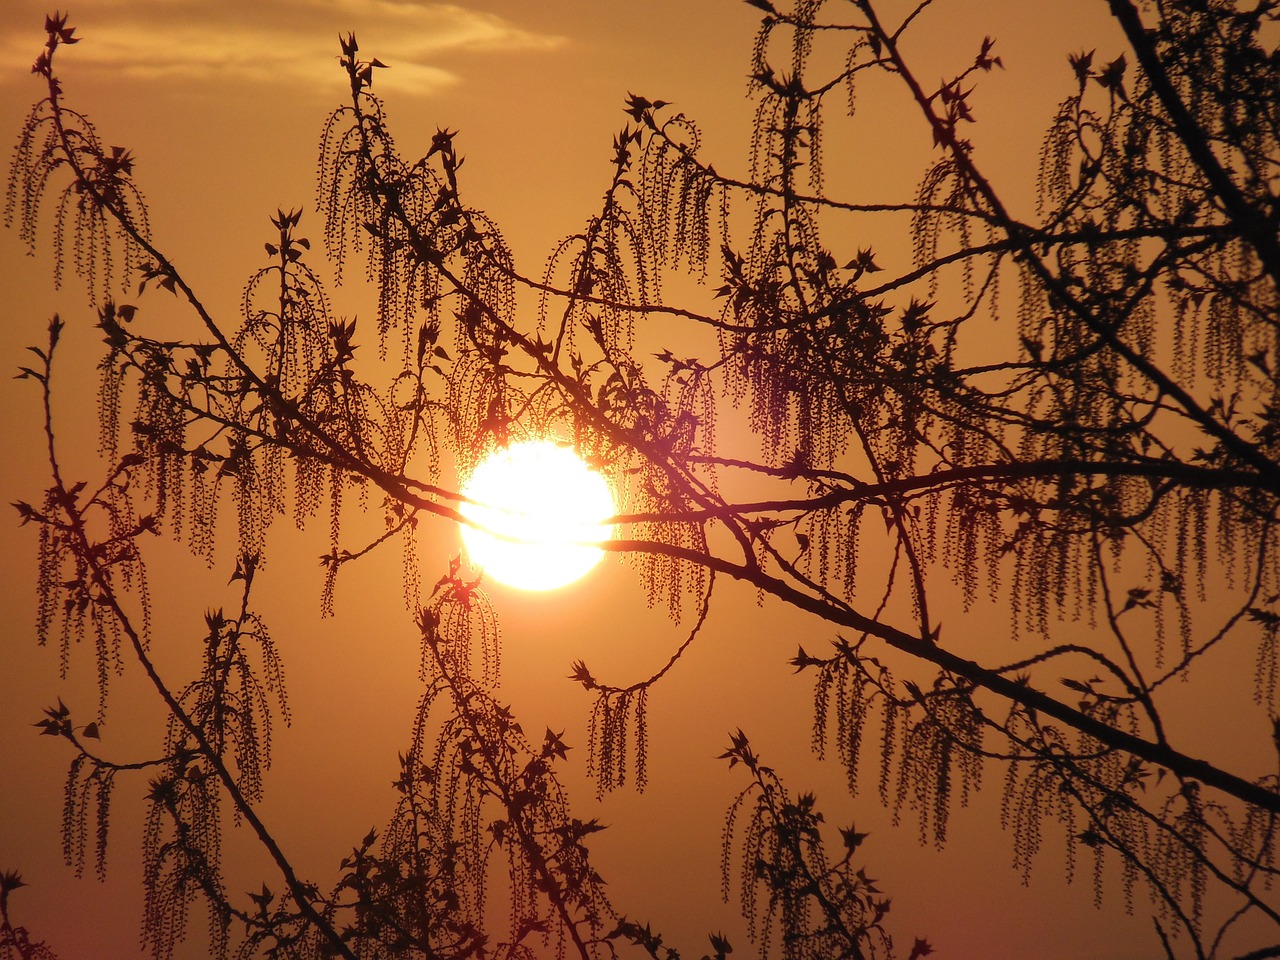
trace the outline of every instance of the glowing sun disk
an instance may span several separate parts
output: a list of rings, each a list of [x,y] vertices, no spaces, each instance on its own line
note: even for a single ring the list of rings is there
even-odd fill
[[[494,451],[478,465],[461,492],[472,502],[461,504],[460,513],[480,527],[461,526],[461,535],[470,561],[484,570],[486,576],[521,589],[538,591],[555,589],[579,579],[597,564],[604,554],[595,544],[610,538],[613,530],[605,521],[616,512],[607,482],[568,448],[548,439],[516,443]]]

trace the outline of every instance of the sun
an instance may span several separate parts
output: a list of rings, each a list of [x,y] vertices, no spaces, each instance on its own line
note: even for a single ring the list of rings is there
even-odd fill
[[[513,587],[537,592],[560,588],[582,577],[600,561],[604,552],[594,545],[612,537],[612,528],[606,521],[617,512],[607,482],[568,446],[546,439],[520,442],[495,450],[477,466],[461,493],[470,500],[459,507],[460,513],[478,526],[459,527],[470,563],[483,569],[486,576]]]

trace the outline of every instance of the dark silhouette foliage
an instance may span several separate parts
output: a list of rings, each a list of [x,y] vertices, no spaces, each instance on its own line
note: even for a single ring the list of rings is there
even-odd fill
[[[9,898],[13,891],[26,885],[19,874],[10,871],[0,872],[0,957],[4,960],[57,960],[57,956],[43,941],[33,941],[27,929],[12,922],[9,910]]]
[[[1015,218],[967,136],[983,75],[1003,65],[988,39],[935,87],[902,50],[929,0],[888,22],[873,0],[749,0],[763,15],[750,66],[756,117],[742,177],[725,176],[702,155],[696,122],[662,101],[629,94],[601,207],[551,252],[541,275],[521,273],[496,224],[467,201],[455,131],[439,130],[421,159],[403,158],[374,87],[381,64],[345,35],[340,56],[350,95],[322,130],[316,207],[335,282],[366,281],[377,293],[372,320],[335,316],[300,211],[278,211],[238,320],[217,317],[152,240],[128,149],[105,146],[89,120],[66,105],[54,63],[77,38],[64,17],[51,17],[36,71],[48,88],[21,131],[10,176],[5,218],[85,282],[106,347],[100,366],[101,477],[63,477],[52,412],[60,318],[21,375],[44,391],[52,486],[19,513],[40,535],[38,640],[92,646],[100,688],[96,720],[82,726],[60,701],[38,725],[71,746],[63,828],[68,862],[105,871],[113,784],[125,774],[151,778],[144,839],[146,947],[168,960],[200,909],[215,957],[677,957],[676,949],[612,902],[588,852],[599,822],[577,818],[558,776],[570,748],[555,730],[536,737],[495,696],[502,644],[483,587],[457,562],[424,593],[414,544],[443,521],[462,522],[450,460],[464,477],[487,451],[530,436],[560,436],[608,477],[620,505],[616,541],[649,593],[690,629],[659,673],[624,686],[602,682],[579,660],[569,676],[595,698],[586,760],[600,792],[647,782],[647,696],[697,639],[726,577],[818,619],[791,664],[814,678],[813,748],[844,766],[851,795],[873,779],[879,800],[933,845],[947,842],[952,811],[995,779],[1016,868],[1029,875],[1049,834],[1062,838],[1067,876],[1089,869],[1099,900],[1116,884],[1129,910],[1149,910],[1166,956],[1224,957],[1248,921],[1247,957],[1280,956],[1275,852],[1280,796],[1276,755],[1240,772],[1199,756],[1166,731],[1167,701],[1216,648],[1247,646],[1256,665],[1254,703],[1222,706],[1243,729],[1268,733],[1276,722],[1280,509],[1280,80],[1274,0],[1109,0],[1128,50],[1072,54],[1041,151],[1035,219]],[[285,653],[252,605],[273,523],[282,516],[328,527],[322,607],[329,614],[344,565],[399,547],[406,601],[421,635],[423,696],[401,758],[390,822],[358,841],[327,885],[301,878],[256,811],[277,725],[288,722]],[[725,821],[724,883],[762,957],[925,957],[930,941],[894,945],[887,901],[862,863],[864,833],[828,826],[811,793],[792,794],[739,730],[723,757],[749,778]],[[860,204],[831,194],[823,174],[828,126],[851,112],[864,79],[882,73],[903,85],[935,151],[912,199]],[[164,534],[214,564],[217,517],[235,515],[239,609],[207,613],[200,675],[174,684],[153,665],[146,541]],[[151,760],[116,764],[98,742],[113,677],[127,659],[145,672],[171,719]],[[228,890],[219,865],[227,816],[248,827],[278,871],[253,895]],[[662,279],[682,271],[705,282],[712,306],[666,304]],[[652,317],[685,323],[711,353],[646,339]],[[914,262],[895,268],[874,246],[891,229],[909,230]],[[147,320],[179,312],[196,320],[199,336],[161,337]],[[993,660],[982,640],[996,629],[1018,638],[1016,660]],[[1004,626],[966,615],[991,597],[1010,607]],[[2,949],[43,957],[4,916]],[[360,540],[357,511],[382,516],[382,531]],[[732,950],[717,932],[710,956]]]

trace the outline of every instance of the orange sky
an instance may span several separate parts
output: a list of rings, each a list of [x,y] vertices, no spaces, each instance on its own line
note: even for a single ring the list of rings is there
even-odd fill
[[[99,0],[71,13],[83,43],[60,52],[67,101],[94,119],[105,142],[132,147],[158,242],[218,315],[233,320],[243,280],[258,266],[274,209],[304,206],[303,233],[317,239],[321,223],[311,209],[319,127],[345,88],[336,64],[338,32],[356,31],[363,50],[393,66],[375,77],[405,155],[423,152],[437,126],[460,129],[465,200],[498,220],[526,272],[537,274],[553,243],[583,222],[608,183],[610,148],[627,91],[673,101],[705,128],[706,154],[721,172],[745,173],[751,111],[744,80],[758,12],[735,0],[551,0],[444,5],[412,0],[291,0],[253,3]],[[661,666],[682,634],[650,609],[625,568],[610,563],[576,587],[540,598],[494,588],[505,639],[504,693],[530,730],[565,728],[576,766],[568,781],[582,816],[612,824],[592,847],[619,910],[649,921],[686,955],[699,956],[709,931],[729,932],[740,956],[752,955],[733,910],[719,901],[719,825],[744,780],[713,759],[740,725],[796,792],[814,788],[829,822],[871,831],[865,862],[895,901],[889,927],[902,945],[926,935],[946,960],[1008,956],[1122,958],[1153,945],[1148,919],[1126,917],[1119,901],[1095,910],[1088,876],[1066,888],[1056,849],[1047,849],[1029,890],[1010,869],[1010,841],[998,831],[999,770],[970,810],[956,812],[951,844],[941,853],[917,847],[914,822],[895,830],[871,790],[850,801],[840,771],[809,756],[809,681],[785,666],[799,638],[816,650],[831,631],[784,609],[756,608],[750,592],[726,587],[701,642],[652,696],[652,785],[642,797],[622,791],[599,804],[581,773],[589,699],[564,677],[580,657],[600,676],[627,683]],[[340,582],[336,620],[317,619],[323,532],[302,536],[284,530],[264,575],[275,588],[263,602],[286,660],[296,725],[279,735],[263,813],[308,877],[325,887],[348,847],[392,810],[390,783],[417,697],[417,644],[392,566],[372,564]],[[0,868],[19,869],[32,887],[13,898],[14,913],[67,959],[135,956],[140,911],[138,786],[119,789],[110,882],[75,881],[62,865],[58,831],[67,751],[29,726],[60,696],[88,719],[94,705],[85,661],[59,681],[56,651],[34,647],[34,534],[10,524],[0,572]],[[914,55],[945,59],[925,77],[962,65],[984,34],[997,36],[1006,71],[984,78],[977,98],[979,163],[1016,180],[1015,198],[1027,204],[1039,138],[1059,94],[1069,89],[1066,53],[1116,43],[1101,32],[1103,0],[947,0],[924,26]],[[56,309],[68,323],[61,413],[68,445],[93,444],[93,314],[74,282],[53,293],[49,255],[25,260],[14,230],[0,232],[0,367],[15,370]],[[860,125],[827,147],[832,188],[859,200],[908,197],[928,155],[927,134],[891,95],[878,102],[868,93]],[[168,549],[157,568],[157,643],[188,643],[206,607],[229,602],[227,550],[212,574]],[[37,500],[44,478],[36,390],[0,376],[1,436],[6,457],[0,501]],[[0,132],[14,138],[38,87],[28,67],[41,45],[43,6],[8,0],[0,14]],[[124,750],[144,732],[124,700],[139,688],[126,676],[104,729]],[[455,549],[454,531],[437,525],[425,577]],[[339,310],[369,309],[357,286],[338,293]],[[1005,613],[979,608],[994,634],[1004,635]],[[247,864],[243,889],[257,888],[258,866]],[[884,237],[885,250],[903,249],[901,237]],[[88,465],[83,445],[67,459]],[[182,657],[159,654],[176,671]],[[141,722],[158,716],[144,703]]]

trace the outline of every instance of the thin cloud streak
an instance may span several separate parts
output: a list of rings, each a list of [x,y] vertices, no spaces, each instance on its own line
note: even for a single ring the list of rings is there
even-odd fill
[[[356,32],[363,52],[392,66],[375,74],[377,89],[410,95],[431,96],[458,85],[462,78],[439,63],[448,54],[471,53],[485,55],[553,51],[565,45],[564,37],[535,32],[496,15],[423,0],[288,0],[266,4],[241,1],[215,4],[166,0],[107,2],[95,10],[103,20],[79,31],[86,41],[73,54],[77,70],[105,71],[134,80],[164,82],[183,80],[281,84],[329,95],[343,86],[336,65],[339,33]],[[40,48],[42,14],[29,2],[16,5],[33,11],[26,17],[18,9],[0,25],[0,61],[11,65],[33,61]],[[0,73],[0,82],[14,82],[24,76],[20,69]]]

